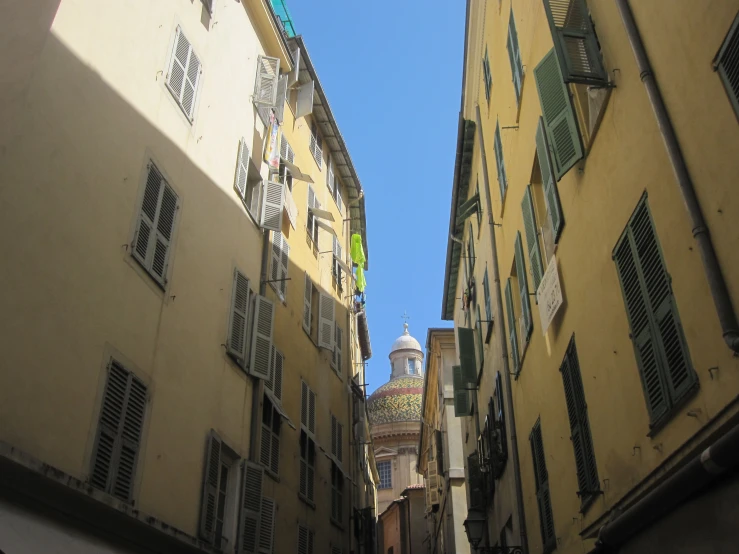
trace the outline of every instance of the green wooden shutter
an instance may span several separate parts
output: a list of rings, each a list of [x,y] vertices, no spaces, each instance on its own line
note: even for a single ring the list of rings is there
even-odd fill
[[[483,281],[483,285],[485,308],[486,313],[487,329],[485,341],[487,343],[490,339],[493,326],[493,320],[491,302],[489,282],[488,272],[486,267],[484,274]]]
[[[520,104],[520,100],[523,76],[523,67],[521,61],[521,57],[513,10],[511,9],[509,18],[507,48],[508,52],[517,104]]]
[[[537,421],[529,436],[531,445],[536,487],[537,501],[539,510],[541,535],[544,548],[544,552],[549,552],[556,547],[556,539],[554,526],[553,515],[546,465],[540,421]]]
[[[533,323],[531,315],[530,298],[528,288],[528,283],[521,236],[520,232],[517,232],[515,247],[515,257],[516,267],[521,303],[521,307],[524,330],[526,334],[523,340],[527,343],[533,330]]]
[[[203,483],[203,490],[201,503],[199,532],[201,538],[210,543],[212,543],[215,537],[215,523],[221,464],[220,462],[222,442],[220,438],[215,431],[211,430],[208,439],[206,446]]]
[[[566,402],[571,432],[571,441],[573,445],[580,498],[584,502],[591,498],[600,488],[586,405],[581,373],[574,338],[573,337],[569,345],[560,370],[562,375]]]
[[[614,256],[624,297],[636,355],[652,423],[656,423],[667,414],[672,406],[683,398],[699,384],[693,368],[672,292],[670,282],[656,235],[645,195],[639,203],[614,251]]]
[[[557,184],[553,172],[547,138],[544,128],[544,120],[540,116],[536,133],[536,148],[542,180],[547,211],[552,226],[553,242],[557,243],[564,224]]]
[[[478,364],[480,374],[483,370],[484,362],[484,346],[482,330],[481,310],[479,304],[476,307],[477,312],[476,333],[477,337],[476,344],[477,342]]]
[[[501,199],[504,199],[507,188],[507,181],[505,169],[501,135],[500,134],[500,129],[499,122],[496,122],[496,129],[494,139],[494,150],[496,161],[497,173],[501,196]]]
[[[529,262],[530,262],[534,284],[534,291],[538,290],[539,285],[543,276],[543,269],[541,255],[538,238],[537,228],[533,202],[531,185],[527,185],[524,197],[522,203],[523,219],[526,238]]]
[[[583,157],[583,149],[576,116],[571,101],[568,88],[564,82],[554,50],[550,50],[534,70],[534,74],[541,105],[545,129],[557,180],[558,180]]]
[[[516,320],[513,306],[513,302],[510,277],[507,281],[505,292],[506,302],[507,321],[509,329],[509,335],[511,355],[513,368],[513,372],[517,375],[520,369],[517,334],[516,327]]]
[[[463,378],[468,382],[476,384],[478,375],[475,356],[475,349],[474,330],[469,328],[457,327],[457,342],[459,346],[459,356],[462,373]]]
[[[584,0],[544,0],[544,5],[551,31],[558,62],[565,82],[579,83],[594,85],[605,85],[608,80],[603,65],[599,48],[587,7]]]
[[[468,382],[463,378],[463,374],[461,366],[453,366],[453,387],[454,399],[455,417],[462,417],[469,416],[471,411],[469,391],[467,389],[472,388]]]
[[[457,222],[460,224],[474,213],[478,213],[478,219],[479,217],[479,210],[480,206],[479,195],[479,190],[478,192],[462,204],[457,210]]]
[[[239,538],[236,545],[236,554],[256,554],[258,550],[260,535],[262,500],[262,486],[264,471],[261,466],[245,459],[242,468],[242,489],[240,497],[241,505],[239,527]]]

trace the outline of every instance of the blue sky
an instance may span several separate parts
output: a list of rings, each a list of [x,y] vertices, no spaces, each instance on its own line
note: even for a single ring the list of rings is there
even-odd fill
[[[441,303],[460,95],[464,28],[464,1],[416,0],[386,1],[286,0],[296,32],[302,35],[350,152],[366,195],[370,271],[367,272],[367,309],[373,353],[368,366],[368,393],[389,379],[389,348],[402,331],[402,313],[407,309],[411,334],[424,346],[427,328],[451,325],[441,320]]]

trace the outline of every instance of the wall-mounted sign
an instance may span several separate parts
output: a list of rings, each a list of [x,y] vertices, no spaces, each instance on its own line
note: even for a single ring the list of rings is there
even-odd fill
[[[548,327],[551,323],[563,301],[556,261],[556,257],[552,255],[545,273],[540,284],[536,294],[538,303],[541,322],[542,333],[546,334]]]

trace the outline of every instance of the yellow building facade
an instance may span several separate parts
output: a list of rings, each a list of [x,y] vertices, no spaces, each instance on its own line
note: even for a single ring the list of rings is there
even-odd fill
[[[350,241],[355,233],[368,256],[363,190],[302,37],[289,36],[268,1],[227,3],[174,0],[155,4],[58,0],[35,3],[10,2],[3,62],[13,66],[2,112],[2,223],[5,260],[0,271],[4,361],[0,373],[0,513],[0,551],[40,551],[67,543],[71,552],[126,552],[149,548],[163,552],[372,552],[376,470],[367,438],[363,363],[370,356],[366,317],[355,297]],[[48,515],[49,509],[77,519],[79,529]]]
[[[463,83],[442,315],[456,324],[460,362],[457,405],[468,429],[480,438],[464,448],[478,454],[469,487],[486,493],[469,503],[471,515],[486,514],[481,545],[518,546],[525,552],[589,552],[620,548],[622,552],[730,552],[737,535],[719,504],[735,515],[736,478],[718,478],[735,464],[737,407],[737,329],[738,267],[732,252],[739,238],[731,184],[738,168],[733,152],[739,142],[737,118],[737,2],[672,2],[668,12],[660,2],[546,0],[485,2],[472,0],[467,5]],[[495,471],[503,454],[505,444],[505,468]]]

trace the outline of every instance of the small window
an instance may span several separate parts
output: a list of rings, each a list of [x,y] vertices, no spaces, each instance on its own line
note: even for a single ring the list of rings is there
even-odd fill
[[[190,43],[178,25],[176,32],[169,68],[166,79],[167,87],[182,110],[191,122],[194,118],[194,113],[202,66]]]
[[[392,472],[391,461],[382,461],[377,463],[377,467],[380,479],[379,489],[392,489]]]
[[[738,13],[714,61],[714,68],[719,74],[733,108],[739,118],[739,30],[739,15]]]
[[[487,102],[489,103],[491,95],[492,78],[488,53],[488,49],[486,45],[485,55],[482,61],[483,69],[483,74],[485,90],[485,94]]]

